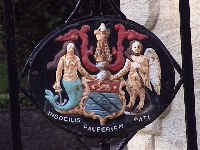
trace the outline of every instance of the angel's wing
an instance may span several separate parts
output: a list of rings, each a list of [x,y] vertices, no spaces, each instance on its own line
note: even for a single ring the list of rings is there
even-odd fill
[[[146,56],[148,58],[149,62],[149,79],[152,84],[154,88],[154,89],[158,95],[160,95],[161,83],[161,71],[160,62],[158,56],[155,51],[156,50],[154,50],[151,48],[147,48],[145,51],[144,56]]]

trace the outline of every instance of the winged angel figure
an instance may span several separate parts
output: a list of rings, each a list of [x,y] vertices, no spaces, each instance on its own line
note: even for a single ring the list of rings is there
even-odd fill
[[[145,99],[146,93],[146,87],[150,89],[152,92],[152,85],[157,95],[160,95],[161,83],[161,71],[160,62],[158,56],[155,51],[151,48],[147,48],[144,53],[144,55],[142,55],[143,46],[141,42],[136,40],[135,40],[131,42],[130,43],[130,47],[126,50],[125,54],[127,57],[124,67],[117,73],[115,75],[111,75],[109,79],[114,80],[122,77],[127,73],[128,73],[128,77],[126,81],[126,88],[130,96],[130,100],[127,106],[125,107],[130,108],[132,108],[135,104],[136,98],[139,97],[140,99],[139,103],[136,108],[136,110],[141,111],[144,106]]]

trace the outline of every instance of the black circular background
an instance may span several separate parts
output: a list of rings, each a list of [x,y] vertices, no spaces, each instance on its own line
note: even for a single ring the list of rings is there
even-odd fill
[[[83,136],[102,138],[103,137],[109,138],[121,136],[125,136],[131,132],[134,132],[142,128],[157,118],[166,109],[173,99],[174,93],[175,76],[173,64],[171,60],[171,56],[165,47],[159,39],[152,33],[148,30],[142,26],[132,21],[116,17],[107,16],[105,17],[101,17],[83,18],[75,21],[69,25],[63,25],[53,31],[39,43],[28,60],[30,64],[30,68],[28,76],[28,80],[29,90],[33,98],[33,102],[35,105],[47,119],[61,128],[72,133]],[[88,33],[89,39],[89,46],[96,46],[96,38],[92,32],[99,27],[102,22],[105,23],[106,27],[112,31],[108,40],[110,48],[114,46],[117,47],[116,45],[118,36],[117,35],[118,31],[114,29],[114,25],[119,24],[123,24],[126,30],[134,30],[141,34],[148,35],[148,39],[141,41],[144,47],[144,51],[147,48],[153,48],[158,55],[160,61],[161,69],[161,92],[160,96],[156,96],[155,92],[150,92],[152,101],[154,105],[154,109],[147,114],[151,116],[152,119],[140,122],[135,122],[132,116],[123,115],[117,118],[110,120],[106,121],[106,126],[113,126],[117,124],[124,124],[124,128],[119,130],[107,133],[108,132],[91,132],[83,129],[83,124],[86,123],[92,126],[100,126],[98,120],[94,120],[90,118],[86,118],[82,116],[78,116],[82,119],[82,124],[76,124],[64,123],[58,120],[56,120],[48,116],[45,110],[48,109],[56,113],[56,112],[53,108],[48,102],[45,98],[45,88],[54,91],[52,87],[55,81],[55,70],[47,70],[46,67],[47,63],[53,60],[55,56],[62,48],[63,42],[55,42],[55,38],[66,33],[72,29],[76,29],[80,30],[83,25],[89,25],[91,28]],[[123,43],[124,48],[127,49],[129,46],[129,42],[126,38]],[[79,39],[75,44],[78,50],[80,50],[81,40]],[[93,61],[93,58],[89,58]],[[70,117],[76,117],[75,115]],[[88,69],[87,71],[91,73]],[[128,96],[125,98],[129,98]]]

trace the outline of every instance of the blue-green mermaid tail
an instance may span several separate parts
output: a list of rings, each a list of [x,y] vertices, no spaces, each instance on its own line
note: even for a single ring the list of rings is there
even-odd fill
[[[62,105],[57,104],[56,100],[57,101],[59,97],[58,95],[53,96],[55,95],[51,92],[52,91],[46,89],[45,92],[45,98],[50,102],[53,107],[57,109],[62,111],[63,110],[70,110],[76,107],[79,103],[83,95],[83,89],[82,84],[80,80],[80,79],[75,80],[77,81],[72,82],[62,81],[63,86],[69,98],[66,104]]]

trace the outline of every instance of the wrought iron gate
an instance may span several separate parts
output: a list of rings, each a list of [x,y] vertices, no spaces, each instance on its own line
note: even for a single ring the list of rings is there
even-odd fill
[[[177,85],[176,84],[175,93],[177,92],[182,84],[184,84],[184,92],[185,110],[186,110],[185,114],[187,137],[187,144],[188,150],[197,150],[197,138],[196,127],[195,108],[194,85],[193,73],[192,54],[191,40],[190,23],[190,17],[189,0],[180,0],[180,22],[181,30],[180,28],[181,38],[182,65],[181,69],[177,63],[177,70],[180,74],[181,78]],[[13,149],[19,150],[22,149],[21,144],[20,114],[19,97],[19,91],[23,92],[28,97],[30,95],[23,91],[23,90],[20,86],[20,80],[24,77],[25,71],[19,76],[17,70],[15,44],[15,33],[14,10],[14,5],[12,0],[4,0],[5,27],[6,37],[7,64],[8,64],[9,89],[10,101],[10,111],[12,130],[12,141]],[[91,0],[91,13],[97,16],[101,16],[101,8],[100,1]],[[79,0],[77,6],[71,14],[66,23],[70,23],[80,7],[84,0]],[[123,149],[130,139],[134,136],[135,132],[134,132],[122,140],[121,144],[119,145],[118,150]],[[107,150],[111,148],[108,140],[103,139],[101,145],[101,150]],[[117,7],[113,0],[109,1],[116,11],[117,14],[123,18],[124,16],[121,12]],[[84,145],[86,149],[89,149],[85,143],[81,139],[77,137],[77,140]]]

